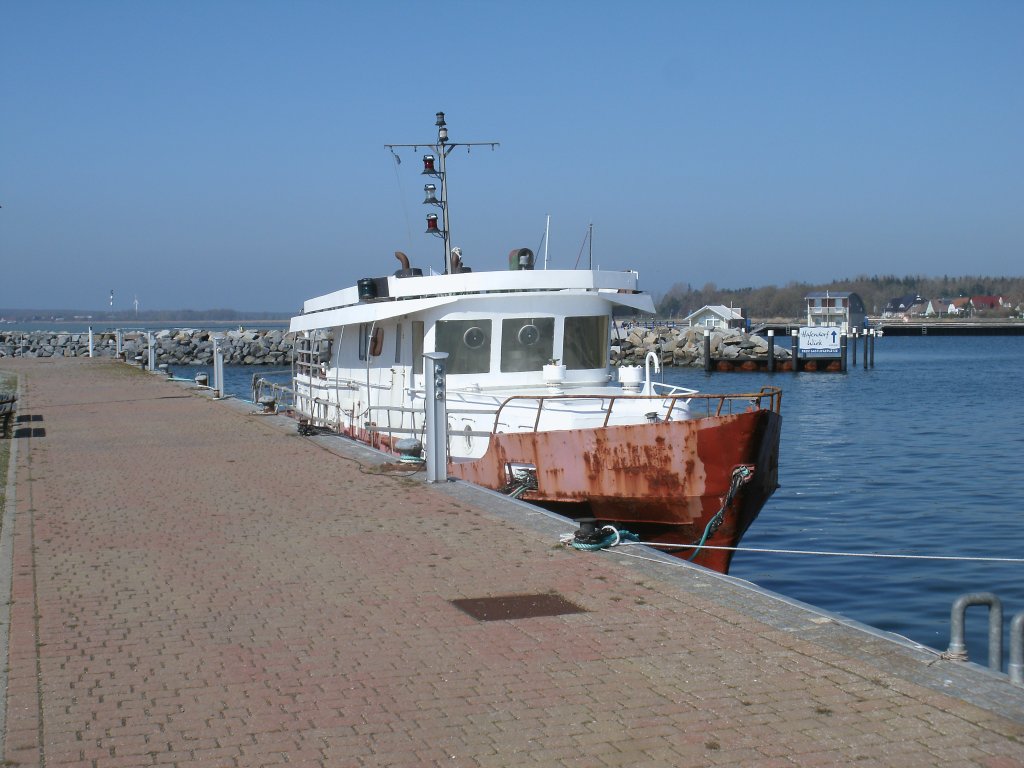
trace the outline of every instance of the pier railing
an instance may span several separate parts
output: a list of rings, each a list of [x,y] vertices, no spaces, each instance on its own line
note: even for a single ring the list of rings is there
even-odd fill
[[[988,641],[988,669],[1001,674],[1003,655],[1003,607],[1001,601],[995,594],[988,592],[962,594],[953,604],[951,609],[950,644],[943,657],[949,660],[967,662],[968,656],[965,635],[966,609],[972,606],[986,606],[989,612]],[[1024,687],[1024,611],[1013,616],[1010,626],[1010,639],[1011,645],[1008,669],[1008,676],[1011,683]]]

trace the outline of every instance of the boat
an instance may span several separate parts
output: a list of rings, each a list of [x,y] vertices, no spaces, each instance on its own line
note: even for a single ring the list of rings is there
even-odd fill
[[[444,476],[481,485],[580,520],[580,540],[624,529],[707,568],[726,573],[734,551],[711,547],[735,547],[778,485],[781,391],[773,386],[741,394],[708,394],[651,380],[660,361],[652,354],[644,366],[611,366],[609,352],[622,317],[654,312],[653,299],[640,288],[638,272],[594,269],[536,269],[534,252],[520,246],[492,257],[492,269],[474,271],[452,244],[448,211],[446,157],[459,144],[449,140],[444,113],[437,113],[438,139],[417,144],[385,145],[386,149],[424,148],[425,202],[433,210],[427,217],[427,233],[444,241],[444,264],[440,272],[414,266],[404,252],[396,252],[391,274],[359,279],[354,285],[307,300],[289,325],[297,338],[291,397],[301,429],[340,433],[409,462],[434,458]],[[429,429],[432,414],[442,405],[443,432]]]

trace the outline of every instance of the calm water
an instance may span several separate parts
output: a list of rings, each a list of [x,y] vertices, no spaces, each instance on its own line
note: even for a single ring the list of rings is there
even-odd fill
[[[876,343],[876,367],[865,372],[861,360],[846,374],[710,374],[690,369],[666,371],[664,381],[708,391],[752,391],[771,382],[783,388],[783,432],[779,489],[743,540],[744,547],[976,557],[1024,557],[1024,504],[1020,501],[1024,454],[1024,337],[885,337]],[[1024,564],[959,561],[890,560],[741,552],[734,559],[731,575],[942,650],[948,646],[950,604],[964,592],[993,591],[1003,600],[1007,628],[1011,616],[1024,610]],[[967,612],[971,660],[986,664],[986,617],[981,607]],[[253,368],[238,367],[227,370],[228,389],[247,399]],[[195,369],[178,369],[176,373],[191,378]]]

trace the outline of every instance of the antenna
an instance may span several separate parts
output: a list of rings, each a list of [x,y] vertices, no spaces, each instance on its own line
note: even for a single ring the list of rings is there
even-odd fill
[[[399,144],[385,144],[385,148],[393,152],[397,148],[412,148],[416,151],[421,147],[432,149],[437,156],[438,167],[435,167],[435,154],[427,154],[423,156],[423,170],[420,174],[439,178],[441,185],[441,195],[439,200],[436,195],[436,185],[428,183],[424,188],[425,195],[424,204],[435,206],[441,209],[441,221],[439,227],[437,214],[428,214],[426,233],[443,238],[445,253],[444,273],[454,272],[451,241],[446,166],[447,157],[455,147],[467,147],[467,154],[472,146],[490,146],[492,150],[499,146],[499,142],[450,142],[444,112],[437,112],[435,124],[438,130],[437,143]]]

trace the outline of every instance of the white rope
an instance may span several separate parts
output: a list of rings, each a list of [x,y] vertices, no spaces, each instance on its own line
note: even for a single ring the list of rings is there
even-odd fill
[[[812,555],[824,556],[919,560],[989,562],[1024,563],[1024,558],[994,557],[943,556],[933,555],[909,555],[878,553],[864,553],[802,550],[762,548],[703,545],[702,549],[781,554]],[[671,543],[651,542],[642,542],[622,542],[622,544],[640,544],[653,547],[696,549],[696,545],[684,545]]]

